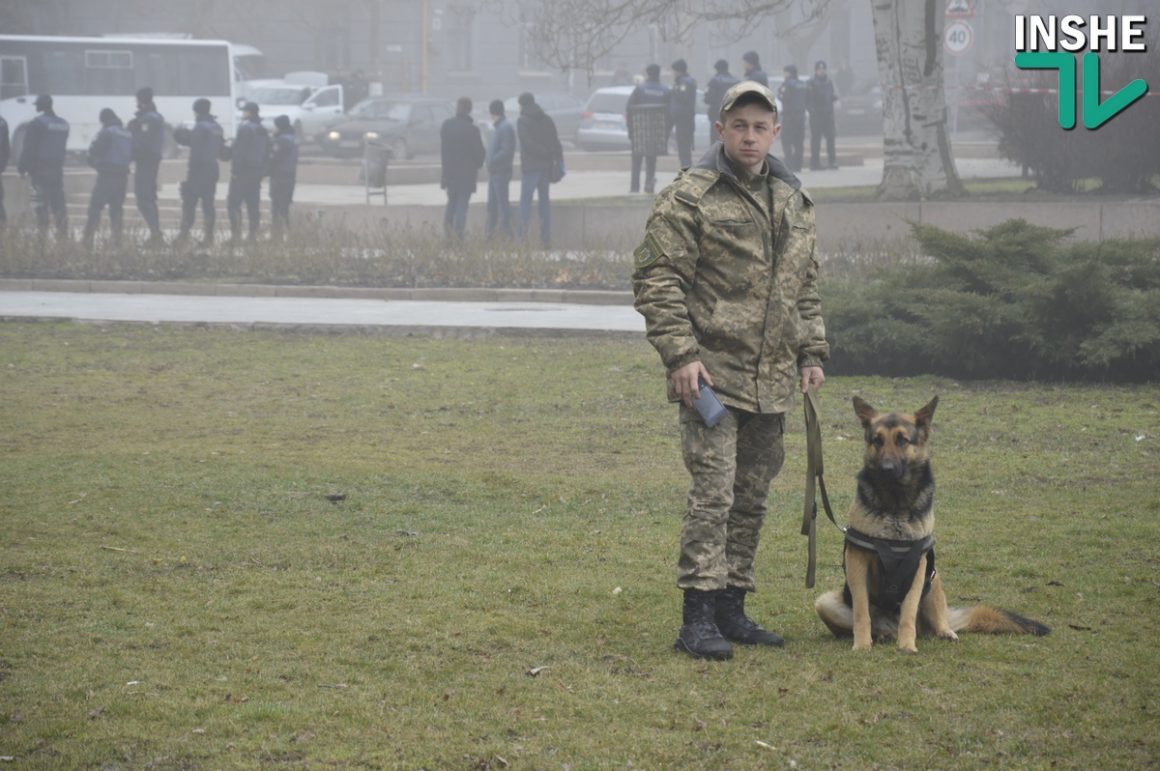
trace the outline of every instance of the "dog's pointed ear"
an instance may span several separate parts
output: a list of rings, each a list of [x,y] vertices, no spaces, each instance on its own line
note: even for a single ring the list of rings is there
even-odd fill
[[[879,413],[868,403],[859,397],[854,395],[853,400],[854,411],[864,426],[868,426]]]
[[[929,428],[936,408],[938,403],[938,396],[936,395],[932,400],[915,413],[915,421],[917,426],[921,428]]]

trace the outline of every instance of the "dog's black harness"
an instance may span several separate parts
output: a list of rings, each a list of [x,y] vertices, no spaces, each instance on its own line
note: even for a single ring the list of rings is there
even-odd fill
[[[852,547],[876,553],[878,558],[879,576],[877,596],[873,598],[874,604],[885,611],[894,613],[898,611],[914,579],[921,557],[926,553],[927,559],[922,592],[923,596],[930,590],[935,573],[934,536],[930,535],[918,540],[894,540],[871,537],[851,528],[846,528],[844,548]],[[846,604],[852,604],[848,582],[844,590]]]

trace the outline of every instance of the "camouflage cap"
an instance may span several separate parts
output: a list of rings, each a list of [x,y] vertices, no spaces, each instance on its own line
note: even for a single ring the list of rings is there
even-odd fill
[[[745,96],[752,94],[757,96],[759,101],[763,102],[771,112],[777,113],[777,106],[774,95],[770,89],[755,81],[743,80],[730,87],[724,94],[720,112],[721,115],[733,109],[738,100]]]

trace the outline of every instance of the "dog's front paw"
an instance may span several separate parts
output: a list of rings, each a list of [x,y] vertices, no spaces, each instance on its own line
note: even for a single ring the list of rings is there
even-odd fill
[[[870,651],[872,648],[872,642],[868,640],[863,641],[855,640],[854,644],[852,649],[856,651]]]
[[[906,643],[900,642],[897,647],[897,650],[902,653],[915,654],[918,652],[916,646],[914,642]]]

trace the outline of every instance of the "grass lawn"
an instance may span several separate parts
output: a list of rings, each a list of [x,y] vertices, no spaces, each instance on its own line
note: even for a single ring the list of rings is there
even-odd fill
[[[1035,180],[1015,177],[973,178],[962,180],[970,200],[1015,202],[1022,201],[1050,202],[1055,201],[1093,201],[1092,195],[1083,195],[1094,191],[1098,188],[1098,180],[1086,180],[1080,183],[1079,192],[1069,195],[1035,189]],[[877,185],[863,186],[825,187],[808,188],[816,204],[839,203],[871,203],[876,201]],[[652,206],[653,196],[622,195],[577,199],[563,199],[558,202],[553,201],[553,206],[606,206],[611,205],[637,207],[647,210]],[[1096,200],[1108,201],[1109,197],[1100,197]],[[1155,181],[1160,184],[1160,177]]]
[[[0,326],[0,517],[0,756],[14,768],[361,768],[498,769],[1155,767],[1160,761],[1157,651],[1160,547],[1160,394],[1156,388],[833,378],[822,392],[827,478],[837,508],[849,504],[861,437],[848,400],[856,392],[878,407],[916,408],[939,393],[935,427],[939,563],[952,605],[988,601],[1042,620],[1055,630],[1046,638],[967,636],[957,644],[923,639],[913,657],[885,645],[859,656],[828,635],[811,608],[815,595],[842,582],[838,531],[820,522],[818,587],[804,589],[805,539],[798,535],[804,465],[800,414],[790,415],[786,467],[775,483],[750,610],[789,641],[783,651],[741,649],[730,663],[699,663],[672,651],[681,600],[674,583],[677,530],[685,489],[673,409],[663,403],[662,367],[644,341],[530,339],[430,340],[165,327],[6,323]]]

